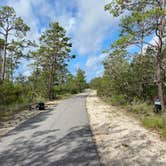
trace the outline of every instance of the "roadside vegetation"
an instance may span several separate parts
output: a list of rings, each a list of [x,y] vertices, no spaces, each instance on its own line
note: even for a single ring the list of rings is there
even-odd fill
[[[17,17],[17,15],[13,8],[8,6],[4,6],[0,8],[0,119],[2,117],[11,115],[26,108],[30,105],[40,101],[53,100],[64,96],[81,92],[88,86],[85,80],[85,72],[80,69],[78,69],[76,76],[72,75],[68,70],[68,65],[69,61],[75,58],[71,53],[72,44],[69,37],[67,37],[65,29],[57,22],[50,23],[49,28],[44,31],[41,35],[38,41],[32,41],[28,40],[27,35],[31,29],[24,21],[21,17]],[[27,68],[27,71],[24,70]]]
[[[103,77],[93,79],[90,84],[90,88],[97,89],[97,94],[105,100],[113,105],[122,106],[138,118],[140,118],[144,125],[145,126],[152,129],[156,129],[166,137],[166,125],[165,104],[166,100],[165,96],[166,92],[166,60],[165,27],[165,15],[166,11],[165,9],[166,1],[122,1],[114,0],[105,6],[105,10],[111,13],[115,17],[120,17],[120,26],[121,32],[119,38],[112,45],[110,49],[106,50],[109,54],[103,63],[104,65],[104,73]],[[162,107],[162,112],[157,114],[154,111],[153,101],[155,96],[159,96]]]

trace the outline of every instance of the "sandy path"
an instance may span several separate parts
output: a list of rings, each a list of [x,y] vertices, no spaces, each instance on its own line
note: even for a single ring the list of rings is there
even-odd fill
[[[98,147],[98,151],[103,165],[109,166],[166,166],[166,142],[160,140],[159,135],[152,133],[148,130],[143,128],[137,120],[124,114],[122,111],[116,110],[117,108],[106,104],[99,99],[94,92],[87,98],[87,108],[94,137]]]

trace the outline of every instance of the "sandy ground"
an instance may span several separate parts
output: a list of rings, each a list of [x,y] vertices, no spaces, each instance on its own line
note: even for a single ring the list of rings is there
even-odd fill
[[[29,110],[24,110],[14,115],[10,120],[2,122],[0,122],[0,137],[6,134],[10,131],[12,130],[19,125],[28,119],[33,117],[37,115],[42,112],[47,111],[49,109],[50,109],[57,104],[61,102],[61,100],[55,100],[57,101],[52,101],[46,102],[46,110],[40,111],[35,109]]]
[[[158,135],[146,129],[141,126],[139,121],[138,121],[132,117],[128,116],[121,110],[119,110],[115,107],[106,104],[97,97],[95,92],[92,92],[87,99],[87,108],[90,120],[90,122],[95,141],[97,145],[100,158],[103,165],[110,166],[166,166],[166,142],[162,141]]]

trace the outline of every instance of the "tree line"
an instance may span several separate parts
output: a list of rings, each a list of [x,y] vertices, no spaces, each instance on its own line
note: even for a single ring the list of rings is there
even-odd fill
[[[109,49],[109,56],[105,59],[104,64],[104,69],[105,69],[103,77],[95,79],[91,81],[91,87],[97,88],[99,95],[110,97],[114,97],[122,103],[128,102],[133,100],[136,98],[140,100],[147,101],[153,101],[154,96],[159,96],[161,101],[162,109],[163,111],[165,107],[165,97],[164,95],[166,91],[166,60],[165,27],[165,16],[166,12],[165,8],[166,4],[165,0],[153,0],[149,1],[143,0],[125,0],[121,1],[117,0],[113,0],[105,6],[105,10],[115,17],[120,18],[120,34],[118,39],[111,45],[111,49]],[[135,48],[134,52],[128,51],[131,47]],[[153,42],[150,40],[153,39]]]
[[[0,106],[0,110],[3,110],[14,107],[16,105],[22,105],[24,106],[28,103],[32,103],[37,101],[37,99],[47,99],[52,100],[63,94],[69,93],[71,94],[81,92],[88,86],[85,80],[85,72],[80,69],[79,68],[75,77],[69,72],[67,67],[70,60],[74,59],[76,56],[71,54],[72,44],[69,37],[67,37],[65,29],[57,22],[50,23],[49,28],[42,33],[39,39],[39,44],[36,44],[36,41],[32,41],[27,39],[27,34],[30,30],[30,28],[24,21],[21,17],[17,17],[15,10],[9,6],[4,6],[0,8]],[[21,74],[17,77],[16,72],[20,66],[24,64],[24,59],[31,62],[29,65],[33,70],[31,74],[27,77]]]

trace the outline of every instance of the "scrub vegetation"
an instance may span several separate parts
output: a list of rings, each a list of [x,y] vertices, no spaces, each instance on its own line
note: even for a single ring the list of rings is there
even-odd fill
[[[156,1],[157,0],[147,1],[142,0],[134,1],[135,0],[127,1],[112,0],[110,3],[105,6],[105,10],[115,17],[120,17],[120,23],[119,25],[121,32],[118,39],[114,42],[106,52],[110,53],[103,63],[104,65],[104,74],[102,77],[93,79],[90,84],[90,87],[97,90],[98,95],[102,97],[113,105],[124,106],[128,111],[133,113],[142,120],[143,124],[147,127],[156,129],[165,135],[166,130],[165,125],[165,103],[166,99],[164,94],[166,93],[166,60],[165,27],[165,15],[166,11],[165,8],[166,2],[162,0]],[[162,112],[156,115],[154,112],[153,101],[155,96],[159,96],[161,102]],[[136,51],[130,51],[132,47]]]
[[[30,30],[30,28],[24,21],[21,17],[17,17],[16,13],[12,7],[6,6],[0,7],[0,116],[7,116],[12,114],[23,109],[29,105],[40,101],[53,100],[68,94],[73,94],[81,92],[88,86],[85,80],[85,72],[80,69],[78,69],[76,76],[72,75],[67,68],[69,61],[75,58],[71,53],[72,44],[69,37],[67,37],[65,29],[57,22],[50,23],[49,28],[44,31],[41,35],[38,42],[36,41],[31,41],[27,39],[27,34]],[[24,71],[29,74],[23,74],[23,66],[26,66],[27,62],[27,67],[32,71]]]

